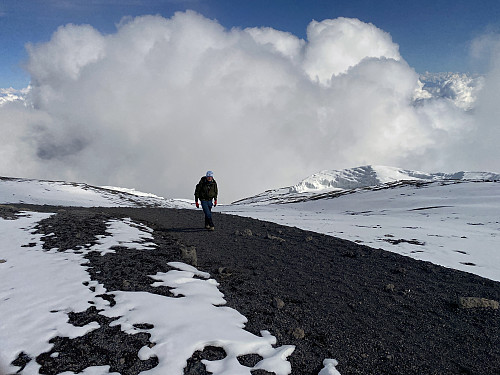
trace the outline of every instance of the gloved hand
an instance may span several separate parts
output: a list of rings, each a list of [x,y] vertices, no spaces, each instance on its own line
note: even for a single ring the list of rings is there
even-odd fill
[[[197,201],[195,201],[195,204],[198,209],[199,207],[199,202]]]
[[[214,207],[217,206],[217,199],[215,199],[214,202]]]

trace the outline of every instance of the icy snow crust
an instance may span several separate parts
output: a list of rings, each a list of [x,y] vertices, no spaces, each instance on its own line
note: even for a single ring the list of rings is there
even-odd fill
[[[225,302],[216,282],[206,273],[186,264],[176,262],[168,263],[174,270],[150,276],[153,286],[171,286],[177,298],[168,297],[142,292],[114,291],[116,304],[111,308],[109,302],[97,296],[107,292],[104,287],[91,279],[86,271],[84,254],[93,250],[105,255],[114,246],[123,246],[148,251],[153,249],[151,229],[128,220],[112,220],[108,223],[107,236],[101,236],[98,244],[75,252],[59,252],[55,249],[44,251],[41,236],[33,233],[36,223],[52,214],[26,213],[22,217],[12,220],[0,219],[0,235],[2,242],[0,269],[0,331],[1,363],[11,364],[22,351],[33,358],[51,349],[50,339],[57,336],[73,338],[81,336],[100,327],[96,321],[82,327],[76,327],[68,323],[67,313],[84,311],[92,306],[104,310],[103,315],[110,317],[120,317],[111,324],[120,325],[122,330],[130,334],[141,332],[134,324],[147,322],[155,326],[150,330],[151,340],[156,344],[153,348],[143,347],[139,353],[140,359],[145,360],[153,356],[159,357],[158,367],[142,373],[182,375],[187,362],[194,352],[212,344],[225,349],[227,356],[219,361],[203,361],[209,371],[216,375],[251,375],[250,371],[260,369],[283,375],[291,373],[291,366],[287,359],[295,347],[287,345],[275,348],[276,340],[268,331],[261,331],[261,338],[243,330],[247,319],[235,310],[224,306]],[[241,365],[237,359],[239,355],[258,353],[263,359],[252,368]],[[23,374],[37,374],[41,367],[32,359],[23,370]],[[84,374],[100,374],[109,373],[109,366],[87,368]],[[14,374],[18,369],[12,365],[7,371]]]

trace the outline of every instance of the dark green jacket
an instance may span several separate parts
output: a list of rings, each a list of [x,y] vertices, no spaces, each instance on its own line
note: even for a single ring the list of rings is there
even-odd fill
[[[196,186],[195,191],[195,202],[199,199],[208,201],[213,199],[217,199],[218,193],[217,182],[213,179],[210,183],[204,175]]]

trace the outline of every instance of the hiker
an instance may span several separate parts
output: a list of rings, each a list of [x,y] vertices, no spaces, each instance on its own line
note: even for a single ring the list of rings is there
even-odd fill
[[[205,229],[214,231],[214,225],[211,212],[212,207],[217,205],[217,199],[218,191],[217,184],[213,177],[213,171],[207,171],[206,175],[201,178],[195,189],[195,203],[197,208],[199,208],[199,204],[198,200],[200,200],[205,216]]]

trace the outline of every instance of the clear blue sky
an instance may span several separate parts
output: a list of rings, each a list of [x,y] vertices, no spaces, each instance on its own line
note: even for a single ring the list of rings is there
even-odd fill
[[[305,39],[306,26],[313,19],[320,21],[327,18],[350,17],[371,23],[392,35],[393,41],[399,45],[401,55],[418,73],[446,71],[464,72],[472,70],[468,57],[468,46],[474,38],[485,32],[500,32],[500,0],[340,0],[200,0],[0,0],[0,87],[23,88],[29,83],[29,76],[21,69],[22,62],[27,59],[24,44],[48,41],[57,27],[68,23],[89,24],[103,33],[113,33],[122,17],[156,14],[169,18],[177,11],[192,9],[211,19],[215,19],[226,28],[239,27],[269,26],[279,30],[290,32]]]

